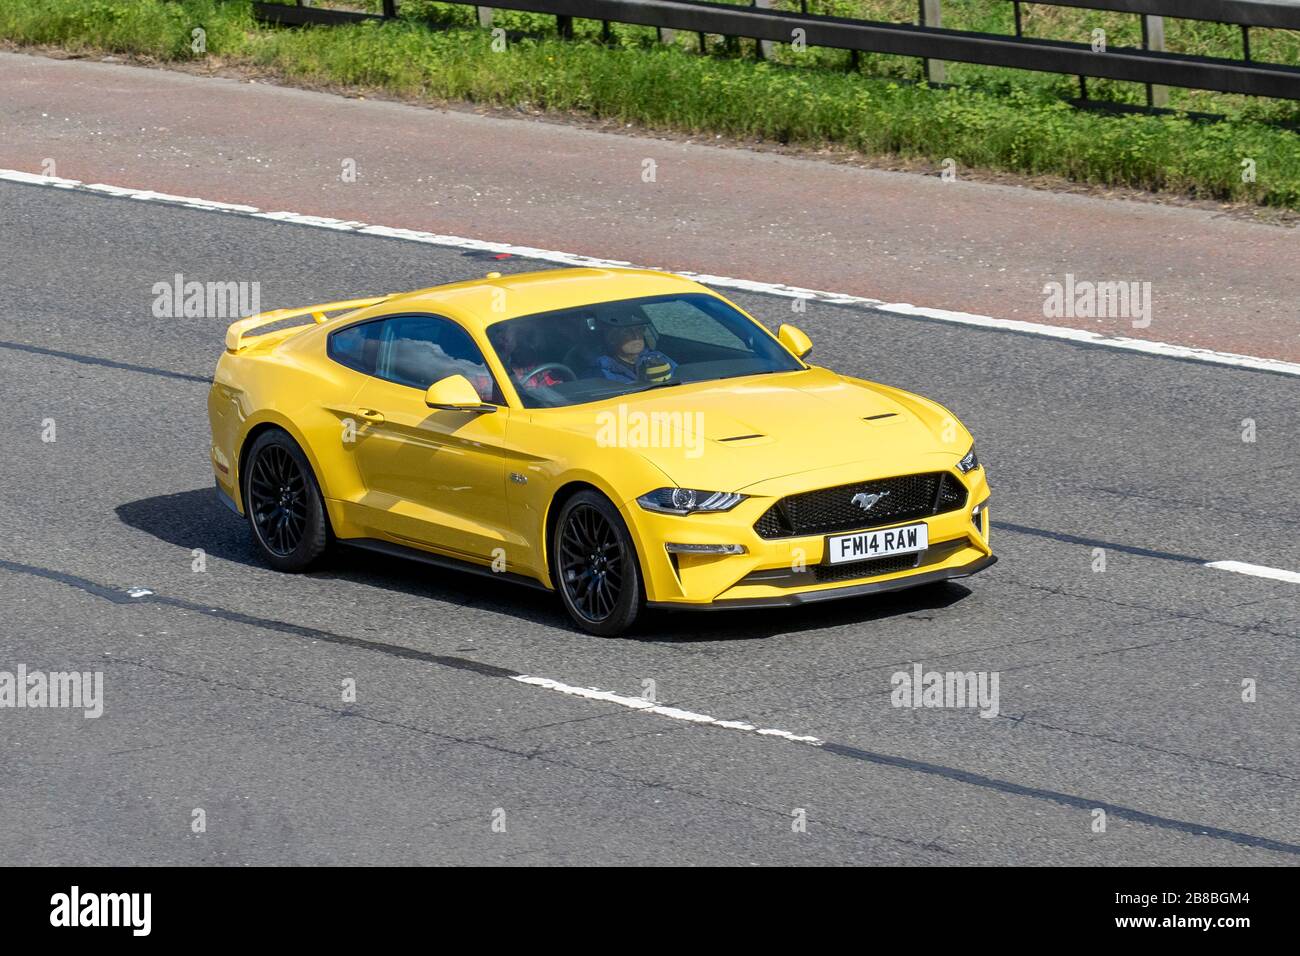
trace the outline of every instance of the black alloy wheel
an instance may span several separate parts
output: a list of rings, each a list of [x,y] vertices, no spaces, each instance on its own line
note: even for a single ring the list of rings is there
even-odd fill
[[[638,614],[641,603],[641,578],[636,553],[621,517],[607,499],[594,492],[583,490],[565,503],[557,520],[553,552],[555,558],[556,582],[567,610],[578,625],[589,632],[612,637],[628,629]]]
[[[262,433],[256,440],[247,458],[244,502],[255,543],[270,565],[284,571],[305,571],[325,550],[328,543],[328,526],[319,489],[305,456],[287,433],[275,430]]]

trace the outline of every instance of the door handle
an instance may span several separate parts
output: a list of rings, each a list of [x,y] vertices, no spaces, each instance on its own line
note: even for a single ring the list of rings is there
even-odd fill
[[[371,424],[382,424],[385,420],[385,416],[380,412],[376,410],[367,408],[358,409],[356,413],[358,417]]]

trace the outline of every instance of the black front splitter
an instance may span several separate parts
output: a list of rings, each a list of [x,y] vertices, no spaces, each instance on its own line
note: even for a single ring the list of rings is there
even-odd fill
[[[647,602],[648,607],[665,610],[697,610],[706,611],[799,606],[805,604],[897,591],[932,583],[969,577],[993,565],[997,560],[996,555],[990,555],[958,568],[942,569],[897,579],[761,598],[722,599],[706,604],[694,604],[667,602]]]

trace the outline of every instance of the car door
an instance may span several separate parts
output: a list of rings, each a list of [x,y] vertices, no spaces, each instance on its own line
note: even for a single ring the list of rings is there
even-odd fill
[[[459,324],[438,315],[412,315],[385,318],[372,333],[378,342],[374,372],[354,398],[357,426],[354,455],[366,491],[361,501],[364,522],[397,542],[430,547],[460,557],[492,561],[506,534],[504,445],[509,411],[476,343]],[[495,412],[439,410],[425,406],[425,390],[435,381],[456,374],[465,375]]]

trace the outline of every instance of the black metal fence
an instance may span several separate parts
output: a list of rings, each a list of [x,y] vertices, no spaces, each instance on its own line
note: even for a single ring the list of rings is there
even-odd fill
[[[1094,49],[1093,45],[1026,37],[1020,31],[1019,1],[1015,2],[1017,34],[1001,35],[906,23],[892,23],[683,0],[492,0],[484,5],[452,0],[470,5],[554,15],[561,35],[570,36],[572,19],[579,18],[788,44],[798,40],[810,47],[823,47],[1109,79],[1213,91],[1300,100],[1300,66],[1257,61],[1250,57],[1250,28],[1259,27],[1300,30],[1300,0],[1053,0],[1046,4],[1231,24],[1242,29],[1243,57],[1239,59],[1203,57],[1128,46]],[[255,16],[265,21],[286,24],[324,23],[333,24],[376,18],[372,15],[274,3],[254,2]],[[396,16],[396,0],[384,0],[384,17]]]

